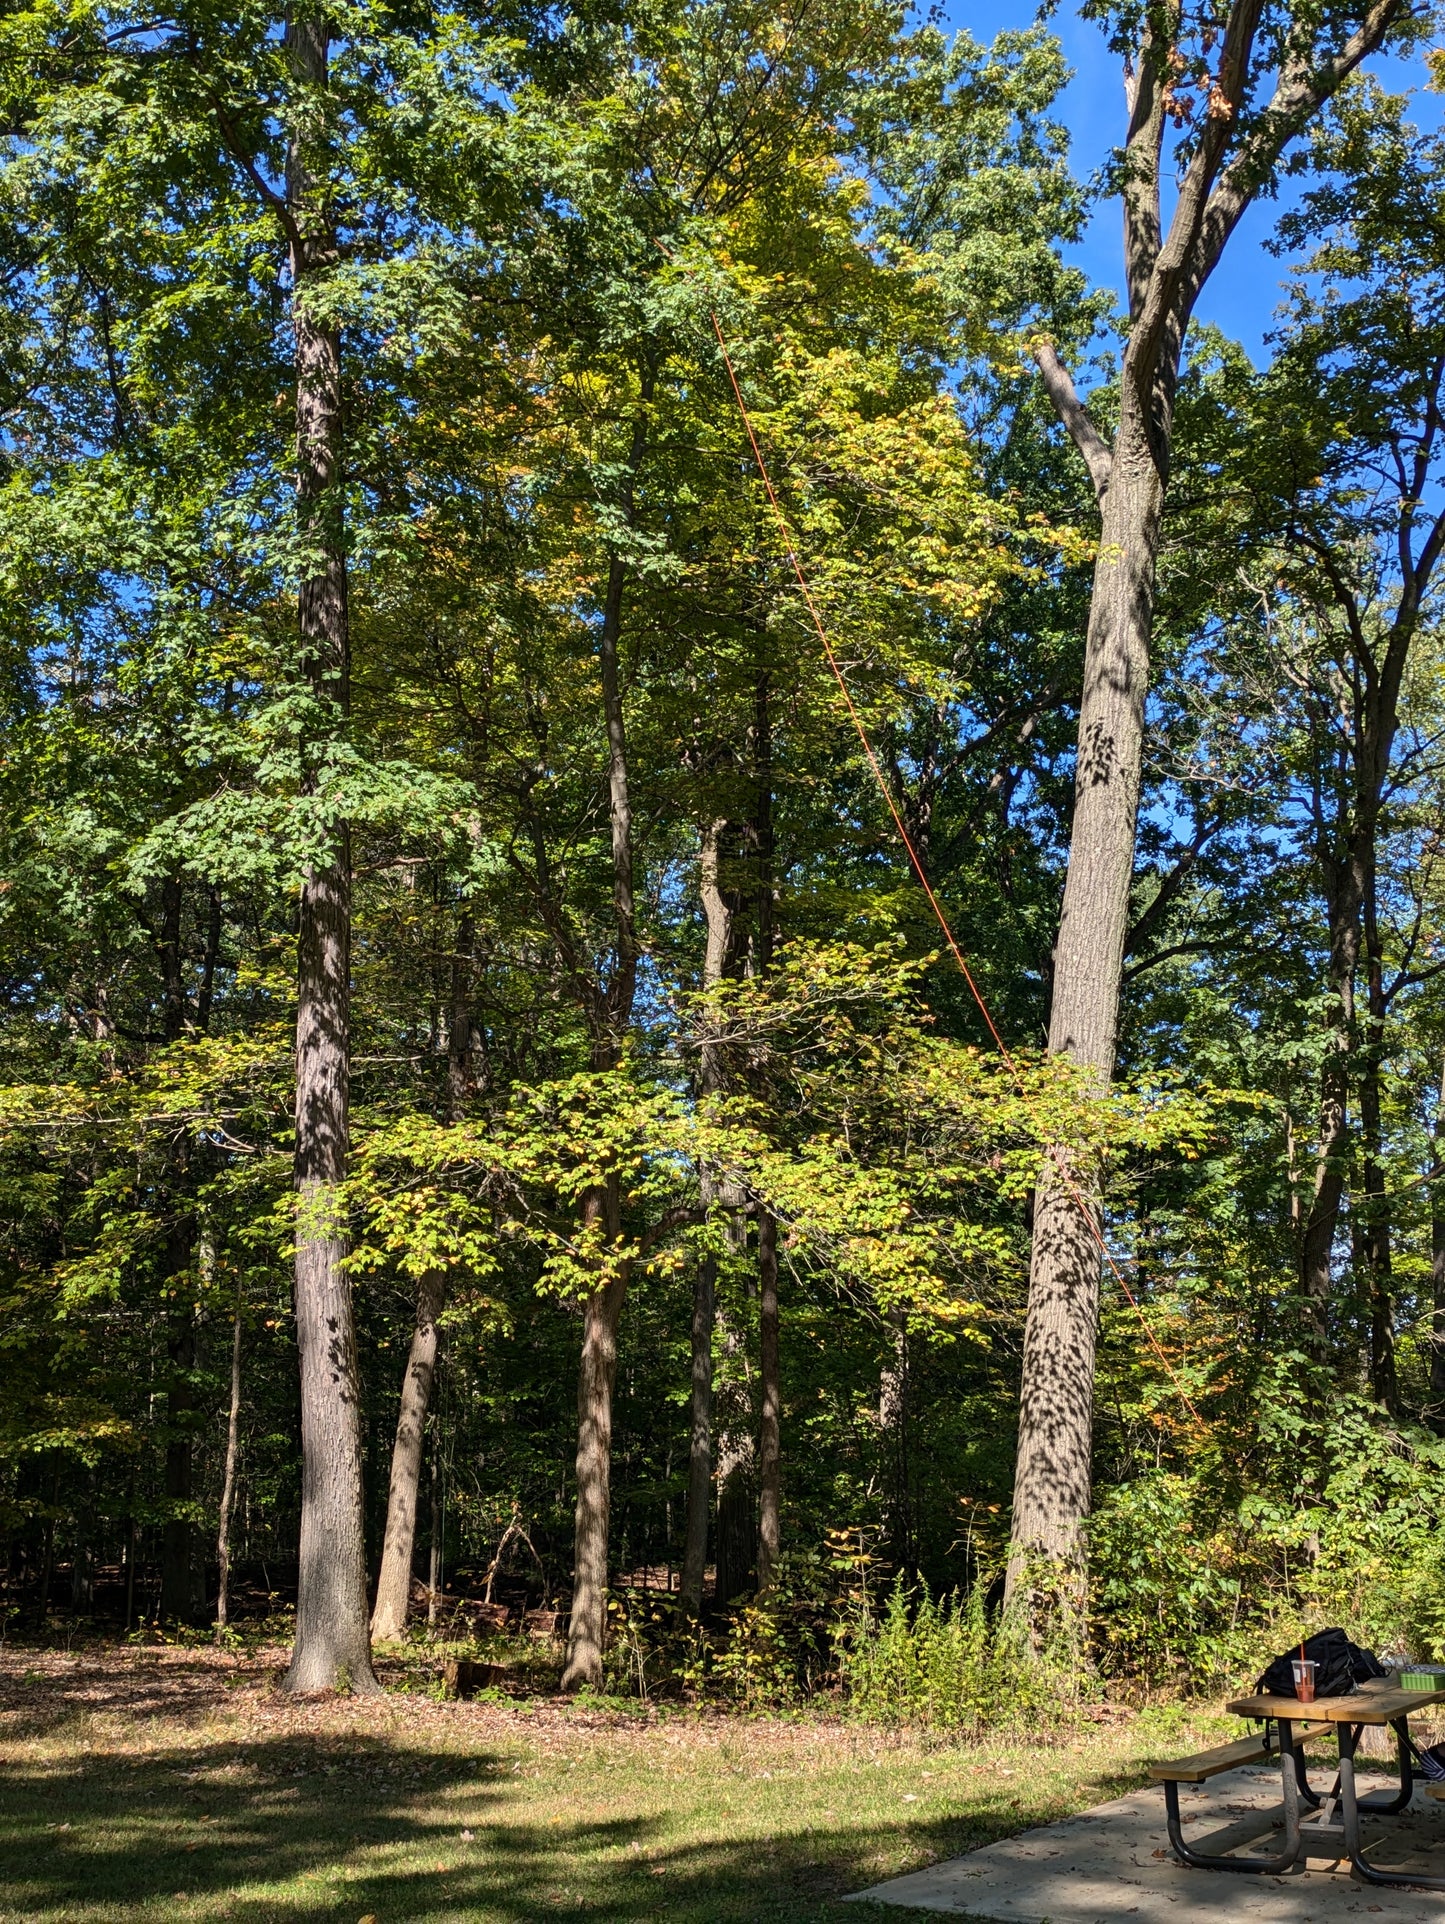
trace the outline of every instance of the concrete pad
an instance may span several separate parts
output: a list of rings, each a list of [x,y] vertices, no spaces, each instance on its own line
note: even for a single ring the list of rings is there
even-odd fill
[[[1014,1924],[1213,1924],[1218,1920],[1250,1920],[1252,1924],[1331,1924],[1379,1919],[1381,1924],[1445,1924],[1445,1894],[1374,1888],[1355,1881],[1348,1863],[1321,1854],[1340,1847],[1323,1837],[1311,1846],[1305,1825],[1306,1860],[1284,1877],[1200,1871],[1179,1864],[1168,1845],[1162,1787],[1152,1786],[1042,1829],[1036,1829],[856,1894],[861,1899]],[[1278,1848],[1273,1829],[1279,1806],[1279,1773],[1266,1767],[1225,1773],[1203,1787],[1180,1787],[1186,1840],[1216,1852],[1253,1844],[1261,1854]],[[1364,1824],[1371,1859],[1445,1875],[1445,1806],[1416,1792],[1413,1806],[1399,1817]],[[1360,1775],[1360,1791],[1387,1787],[1389,1780]],[[1328,1787],[1326,1772],[1317,1765],[1311,1776],[1317,1790]]]

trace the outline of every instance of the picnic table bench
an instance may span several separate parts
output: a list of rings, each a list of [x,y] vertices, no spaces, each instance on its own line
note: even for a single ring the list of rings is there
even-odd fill
[[[1364,1684],[1349,1695],[1310,1702],[1262,1693],[1234,1700],[1227,1707],[1230,1713],[1263,1723],[1263,1731],[1189,1757],[1150,1765],[1150,1776],[1164,1786],[1170,1843],[1180,1860],[1191,1867],[1276,1876],[1295,1867],[1306,1839],[1302,1825],[1308,1824],[1308,1843],[1333,1842],[1364,1883],[1445,1892],[1445,1876],[1378,1866],[1364,1859],[1360,1815],[1389,1816],[1402,1812],[1410,1803],[1414,1787],[1408,1717],[1441,1707],[1441,1698],[1428,1692],[1401,1690],[1387,1679]],[[1268,1855],[1213,1854],[1193,1849],[1183,1838],[1178,1789],[1180,1783],[1197,1784],[1232,1769],[1277,1758],[1281,1772],[1283,1839],[1280,1849]],[[1355,1780],[1355,1753],[1362,1729],[1389,1726],[1396,1732],[1400,1782],[1397,1791],[1358,1795]],[[1333,1731],[1338,1736],[1339,1768],[1331,1790],[1319,1793],[1310,1784],[1302,1747],[1307,1741]],[[1445,1784],[1425,1784],[1428,1795],[1445,1802]],[[1271,1724],[1278,1733],[1277,1749],[1270,1742]]]
[[[1195,1852],[1184,1842],[1179,1801],[1179,1784],[1200,1785],[1213,1777],[1241,1767],[1268,1762],[1281,1754],[1270,1742],[1270,1725],[1267,1720],[1261,1732],[1183,1758],[1153,1762],[1149,1767],[1151,1780],[1164,1784],[1167,1826],[1171,1845],[1182,1861],[1197,1868],[1226,1868],[1255,1871],[1279,1868],[1276,1859],[1241,1860],[1210,1857]],[[1329,1732],[1333,1726],[1323,1720],[1293,1726],[1294,1746]]]

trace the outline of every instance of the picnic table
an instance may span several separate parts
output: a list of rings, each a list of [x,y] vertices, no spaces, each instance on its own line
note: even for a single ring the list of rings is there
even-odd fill
[[[1414,1784],[1408,1726],[1410,1716],[1439,1711],[1443,1700],[1433,1693],[1400,1689],[1387,1678],[1364,1684],[1348,1695],[1305,1702],[1264,1692],[1236,1699],[1226,1706],[1233,1715],[1265,1722],[1265,1735],[1173,1764],[1153,1766],[1153,1774],[1164,1783],[1171,1843],[1181,1860],[1196,1867],[1277,1875],[1296,1866],[1308,1824],[1310,1854],[1318,1841],[1338,1842],[1357,1875],[1368,1884],[1445,1892],[1445,1876],[1378,1867],[1363,1857],[1361,1814],[1384,1818],[1404,1811],[1411,1802]],[[1207,1855],[1193,1850],[1185,1843],[1179,1818],[1178,1782],[1200,1782],[1220,1770],[1270,1758],[1269,1724],[1278,1730],[1277,1756],[1281,1773],[1284,1835],[1280,1850],[1268,1856]],[[1356,1790],[1355,1755],[1362,1729],[1389,1725],[1397,1734],[1399,1789],[1360,1796]],[[1303,1744],[1332,1729],[1338,1740],[1338,1774],[1329,1792],[1317,1792],[1309,1783]],[[1433,1795],[1443,1787],[1427,1786]]]

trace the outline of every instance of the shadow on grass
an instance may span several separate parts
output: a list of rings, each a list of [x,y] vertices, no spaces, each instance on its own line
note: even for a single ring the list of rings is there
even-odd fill
[[[754,1924],[896,1920],[924,1914],[838,1903],[841,1896],[877,1881],[881,1823],[738,1840],[682,1841],[654,1820],[624,1814],[591,1823],[523,1816],[507,1786],[515,1758],[492,1749],[410,1747],[397,1736],[321,1734],[242,1738],[206,1745],[0,1764],[0,1915],[103,1919],[166,1916],[276,1924],[319,1918],[518,1924],[564,1916],[605,1924]],[[903,1819],[886,1831],[914,1865],[957,1854],[1048,1814],[996,1808],[949,1820]],[[1105,1797],[1128,1787],[1122,1778],[1090,1785]]]

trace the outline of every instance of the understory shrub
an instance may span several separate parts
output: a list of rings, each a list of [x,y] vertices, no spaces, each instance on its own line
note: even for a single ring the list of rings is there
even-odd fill
[[[1445,1657],[1445,1440],[1392,1422],[1361,1397],[1337,1397],[1323,1422],[1282,1396],[1275,1404],[1275,1458],[1235,1481],[1215,1462],[1182,1474],[1160,1469],[1100,1492],[1089,1534],[1094,1650],[1106,1676],[1209,1694],[1253,1681],[1268,1658],[1313,1630],[1337,1623],[1365,1646],[1437,1661]]]
[[[698,1624],[681,1609],[675,1597],[627,1590],[615,1593],[609,1601],[609,1638],[604,1660],[606,1690],[643,1697],[683,1695],[751,1711],[784,1708],[837,1687],[833,1626],[838,1607],[833,1573],[820,1558],[796,1554],[781,1560],[777,1581],[767,1596],[736,1605],[720,1618]]]
[[[1061,1714],[1093,1694],[1092,1680],[1074,1663],[1052,1655],[1031,1653],[1005,1620],[991,1618],[981,1582],[961,1598],[957,1593],[935,1601],[925,1586],[909,1587],[901,1576],[895,1582],[880,1616],[863,1607],[839,1636],[840,1668],[848,1703],[855,1714],[874,1722],[907,1722],[955,1732],[1028,1722],[1034,1728],[1058,1721]]]

